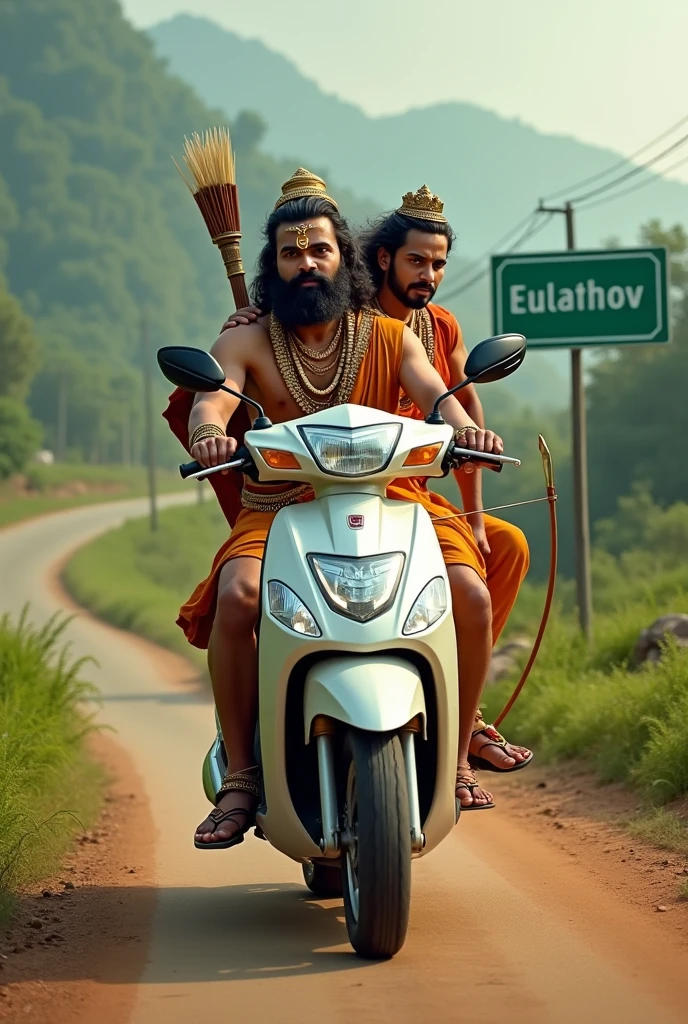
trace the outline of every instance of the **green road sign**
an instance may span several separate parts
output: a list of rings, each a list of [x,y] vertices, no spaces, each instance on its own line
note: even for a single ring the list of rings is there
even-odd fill
[[[531,347],[575,347],[592,345],[667,342],[670,336],[668,307],[667,252],[663,247],[648,248],[515,254],[492,257],[492,301],[494,334],[517,332],[525,335]]]

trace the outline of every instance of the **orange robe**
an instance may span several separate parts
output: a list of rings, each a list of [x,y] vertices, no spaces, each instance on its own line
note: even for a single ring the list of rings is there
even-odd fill
[[[221,478],[228,483],[232,477],[235,483],[216,488],[219,500],[233,528],[230,536],[215,557],[209,576],[199,584],[190,598],[180,611],[178,622],[190,643],[200,648],[207,648],[215,614],[219,576],[222,568],[229,560],[240,557],[263,558],[267,535],[277,512],[260,512],[242,509],[232,522],[229,515],[234,512],[236,496],[231,493],[232,486],[236,489],[241,480],[237,473]],[[363,358],[349,402],[396,414],[399,402],[399,371],[401,363],[403,326],[399,321],[375,317],[368,348]],[[177,435],[184,443],[188,443],[188,433],[181,421],[180,410],[190,409],[191,403],[175,393],[165,415]],[[236,437],[230,422],[229,434]],[[311,496],[302,500],[313,500]]]
[[[491,550],[486,559],[481,554],[471,529],[469,517],[455,518],[442,522],[440,518],[454,515],[459,511],[445,497],[428,490],[428,478],[402,478],[393,482],[387,490],[388,496],[399,499],[420,501],[431,515],[446,564],[465,564],[474,569],[487,585],[492,600],[493,644],[497,640],[503,629],[517,597],[519,588],[529,568],[529,552],[527,542],[521,530],[506,521],[484,514],[484,521],[487,539]],[[434,365],[446,385],[450,386],[449,358],[459,341],[459,327],[456,318],[446,309],[431,303],[427,308],[431,316],[434,336]],[[398,410],[399,414],[423,420],[423,414],[414,405]]]

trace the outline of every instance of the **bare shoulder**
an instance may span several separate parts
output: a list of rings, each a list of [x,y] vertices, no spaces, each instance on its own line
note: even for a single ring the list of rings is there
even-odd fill
[[[248,365],[250,356],[270,342],[267,327],[267,318],[263,317],[256,322],[231,328],[222,332],[213,345],[211,349],[212,354],[224,368],[237,363]]]

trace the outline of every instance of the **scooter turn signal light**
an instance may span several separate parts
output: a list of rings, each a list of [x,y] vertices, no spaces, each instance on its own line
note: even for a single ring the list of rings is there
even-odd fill
[[[258,448],[258,452],[270,468],[283,470],[296,469],[302,468],[297,458],[291,452],[279,450]]]
[[[442,447],[442,442],[437,444],[421,446],[413,448],[407,456],[403,464],[404,467],[417,466],[426,466],[434,462]]]

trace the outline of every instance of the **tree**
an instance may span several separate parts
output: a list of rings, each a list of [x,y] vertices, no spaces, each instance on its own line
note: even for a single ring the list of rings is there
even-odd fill
[[[609,354],[591,369],[588,393],[588,422],[591,512],[593,520],[615,514],[618,498],[631,493],[636,484],[642,484],[662,506],[685,498],[688,491],[688,463],[683,454],[684,440],[688,433],[688,329],[688,237],[680,224],[664,230],[658,221],[652,221],[641,230],[643,243],[666,244],[672,254],[671,277],[674,305],[673,342],[668,345],[627,347]]]
[[[5,479],[22,470],[36,452],[41,442],[42,432],[41,426],[31,416],[25,405],[15,399],[7,397],[0,397],[0,479]]]
[[[7,292],[0,277],[0,366],[2,370],[0,374],[0,397],[7,396],[21,401],[26,398],[32,380],[38,368],[38,345],[31,322],[14,296]]]

